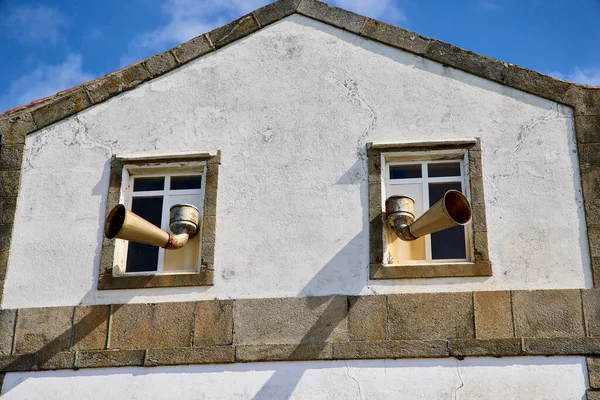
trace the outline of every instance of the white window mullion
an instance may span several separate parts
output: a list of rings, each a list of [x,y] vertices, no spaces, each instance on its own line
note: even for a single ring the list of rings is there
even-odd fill
[[[429,181],[427,165],[427,162],[422,162],[423,189],[423,212],[425,213],[429,208],[429,187],[428,189]],[[426,261],[432,261],[431,244],[430,235],[427,235],[424,237],[425,241],[425,245]]]
[[[169,202],[170,180],[170,175],[165,175],[163,198],[163,202],[161,224],[161,229],[168,231],[169,217]],[[164,261],[165,249],[160,246],[159,250],[157,266],[157,272],[162,272],[164,267]]]

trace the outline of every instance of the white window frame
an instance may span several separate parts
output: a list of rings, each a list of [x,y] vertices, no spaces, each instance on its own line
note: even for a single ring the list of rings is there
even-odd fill
[[[470,202],[470,188],[468,150],[451,150],[433,151],[411,152],[396,153],[398,152],[381,153],[382,201],[382,209],[385,209],[385,201],[391,185],[421,184],[423,192],[423,210],[429,209],[429,183],[450,183],[459,181],[461,185],[461,191]],[[466,258],[460,259],[432,259],[431,248],[431,235],[425,235],[425,260],[404,260],[399,263],[394,261],[390,264],[386,263],[391,257],[389,236],[390,232],[389,227],[383,231],[384,255],[384,264],[392,266],[423,264],[466,263],[474,262],[473,241],[473,232],[470,224],[465,226],[465,249]],[[459,161],[461,177],[428,177],[427,164],[445,163]],[[390,179],[389,168],[396,165],[421,165],[422,178]]]
[[[171,192],[181,195],[200,195],[199,204],[194,204],[199,210],[199,220],[201,221],[204,214],[204,205],[206,181],[206,161],[196,162],[159,163],[142,166],[127,164],[123,167],[120,202],[124,204],[127,209],[131,209],[133,198],[163,196],[163,204],[160,228],[169,232],[169,224],[170,210],[168,198]],[[140,276],[171,275],[197,273],[200,266],[202,245],[202,240],[199,240],[198,256],[195,270],[174,270],[164,271],[165,248],[159,248],[157,271],[126,272],[127,253],[129,241],[117,241],[115,245],[113,275],[130,276]],[[134,178],[148,178],[150,177],[165,177],[164,189],[159,191],[151,191],[133,192]],[[201,189],[170,190],[171,177],[190,176],[201,175]],[[201,224],[200,222],[198,236],[202,238]]]

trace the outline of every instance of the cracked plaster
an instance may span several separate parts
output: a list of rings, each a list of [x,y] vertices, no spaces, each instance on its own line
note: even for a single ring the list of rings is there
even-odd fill
[[[253,363],[231,365],[155,367],[151,369],[125,368],[100,373],[96,370],[31,372],[6,374],[2,399],[17,399],[25,397],[42,397],[46,399],[63,399],[66,392],[74,398],[89,398],[90,392],[101,398],[137,398],[151,392],[155,398],[194,399],[201,393],[207,398],[299,399],[318,398],[369,399],[385,398],[396,399],[481,399],[486,398],[535,399],[580,399],[586,388],[584,357],[473,358],[463,361],[449,359],[332,361]]]
[[[294,14],[246,38],[27,137],[23,175],[4,296],[4,308],[123,302],[152,302],[223,298],[250,298],[316,295],[592,287],[573,124],[572,109],[474,76]],[[494,277],[369,282],[367,176],[363,142],[395,142],[481,138],[490,257],[494,267]],[[219,195],[214,287],[96,292],[96,286],[111,154],[148,154],[222,150]]]

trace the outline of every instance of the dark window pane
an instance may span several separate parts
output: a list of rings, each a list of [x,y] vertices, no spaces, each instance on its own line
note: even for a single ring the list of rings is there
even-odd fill
[[[171,177],[170,190],[196,189],[201,189],[201,176],[182,176],[180,177]]]
[[[420,164],[416,165],[391,166],[390,167],[390,179],[399,179],[418,178],[422,178],[422,169]]]
[[[431,234],[431,245],[432,259],[466,259],[465,235],[464,226],[457,226],[452,228]],[[429,184],[429,189],[430,207],[440,200],[447,191],[452,189],[461,191],[461,182],[454,182],[452,183],[433,183]]]
[[[444,177],[457,176],[461,176],[460,169],[460,162],[454,162],[452,163],[440,163],[428,164],[428,177]]]
[[[126,272],[133,272],[156,271],[157,266],[159,247],[132,242],[130,241],[128,245],[128,252],[127,257]],[[161,221],[163,201],[163,197],[151,197],[147,198],[133,198],[131,211],[155,225],[160,227]]]
[[[147,191],[164,190],[164,177],[149,177],[147,178],[134,178],[134,192]]]
[[[466,252],[464,226],[458,226],[431,234],[431,243],[432,259],[436,260],[443,259],[466,259]]]
[[[436,202],[440,200],[448,190],[457,190],[462,192],[462,186],[460,182],[450,182],[448,183],[431,183],[428,185],[429,189],[429,207],[433,206]]]

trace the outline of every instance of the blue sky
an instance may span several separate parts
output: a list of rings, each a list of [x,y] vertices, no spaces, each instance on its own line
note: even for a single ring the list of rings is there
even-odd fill
[[[131,63],[161,52],[268,3],[268,0],[132,0],[122,1],[110,0],[74,2],[70,0],[40,1],[0,0],[0,113],[121,68]],[[329,3],[406,28],[455,45],[564,79],[600,86],[600,0],[471,0],[459,1],[377,0],[334,0]]]

